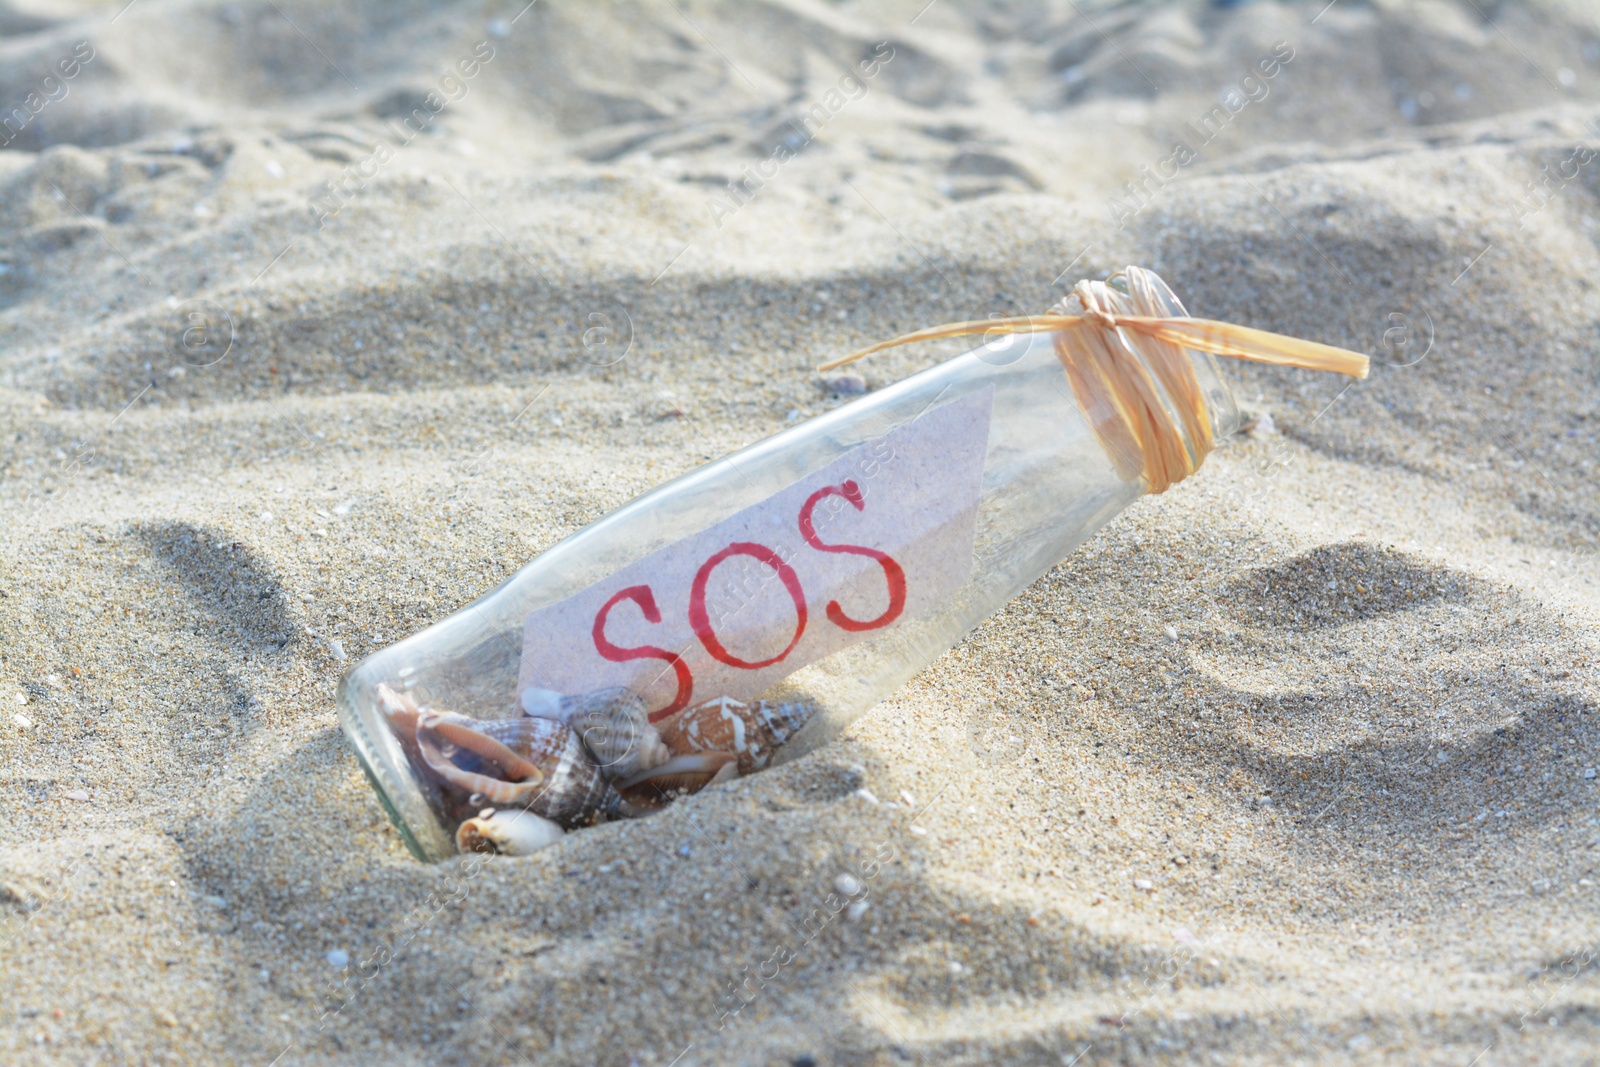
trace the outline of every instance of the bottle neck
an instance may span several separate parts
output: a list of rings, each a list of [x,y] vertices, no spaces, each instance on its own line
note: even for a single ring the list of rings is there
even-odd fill
[[[1241,415],[1235,396],[1220,368],[1216,357],[1207,353],[1191,351],[1190,357],[1210,415],[1214,438],[1220,443],[1237,433],[1241,424]]]

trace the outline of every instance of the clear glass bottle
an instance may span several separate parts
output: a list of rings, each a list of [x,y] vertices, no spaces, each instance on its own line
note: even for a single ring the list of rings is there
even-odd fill
[[[696,677],[691,698],[682,685],[690,654],[736,680],[746,670],[774,702],[808,707],[809,719],[770,759],[781,763],[823,744],[1041,576],[1146,490],[1140,478],[1121,476],[1084,414],[1048,333],[998,339],[686,474],[630,502],[544,552],[491,593],[424,631],[364,659],[342,681],[337,696],[342,725],[397,828],[418,858],[433,862],[458,852],[458,830],[475,805],[495,806],[483,793],[446,803],[450,788],[424,773],[415,740],[394,729],[396,698],[413,712],[437,709],[490,721],[538,714],[537,701],[617,682],[614,676],[592,686],[546,684],[529,662],[552,646],[607,649],[606,670],[640,670],[639,695],[658,715],[676,696],[694,704],[728,695]],[[687,619],[679,619],[683,585],[708,544],[706,532],[751,515],[759,526],[764,507],[788,543],[768,559],[740,540],[694,572],[702,588],[715,568],[748,564],[769,580],[744,585],[750,605],[723,610],[715,620],[689,596]],[[852,546],[844,532],[888,507],[902,490],[926,507],[898,525],[908,559],[896,588],[894,567],[858,533]],[[1190,351],[1190,358],[1215,438],[1236,431],[1239,410],[1211,355]],[[685,544],[694,549],[659,581],[610,592],[604,583],[642,561],[665,558]],[[699,636],[669,648],[611,636],[611,627],[635,635],[652,629]],[[835,588],[802,588],[815,567],[850,567]],[[855,474],[831,487],[796,495],[842,462]],[[548,823],[535,820],[531,847],[546,844]],[[803,631],[818,644],[810,654],[793,655]],[[826,540],[800,516],[829,519]],[[792,659],[772,661],[788,634]],[[596,818],[620,814],[614,803]]]

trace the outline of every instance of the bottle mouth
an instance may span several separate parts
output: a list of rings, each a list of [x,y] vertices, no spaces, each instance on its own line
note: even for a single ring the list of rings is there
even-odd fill
[[[1055,348],[1082,411],[1123,480],[1140,482],[1147,492],[1160,493],[1197,471],[1218,440],[1237,430],[1240,414],[1212,355],[1164,334],[1130,327],[1137,323],[1172,324],[1190,319],[1174,292],[1154,273],[1132,265],[1104,281],[1081,281],[1061,306],[1072,315],[1071,325],[1055,333]]]
[[[1210,419],[1213,438],[1220,442],[1239,432],[1242,422],[1242,416],[1235,396],[1221,370],[1219,362],[1216,357],[1208,353],[1189,350],[1189,355],[1204,398],[1206,411]]]
[[[1222,355],[1274,365],[1335,372],[1365,379],[1371,363],[1367,356],[1332,346],[1219,321],[1191,318],[1171,288],[1153,271],[1131,265],[1102,281],[1081,280],[1070,294],[1044,315],[960,322],[922,329],[868,347],[817,368],[825,372],[888,348],[921,341],[960,336],[1049,333],[1084,416],[1121,479],[1156,494],[1195,473],[1218,440],[1238,431],[1240,411],[1211,356]]]

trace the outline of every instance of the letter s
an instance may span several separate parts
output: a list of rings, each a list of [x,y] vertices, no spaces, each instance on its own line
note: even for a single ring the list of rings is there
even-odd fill
[[[864,501],[859,485],[853,480],[847,480],[840,485],[823,487],[811,495],[802,507],[799,516],[799,531],[808,545],[822,552],[861,555],[874,559],[883,567],[888,588],[888,607],[878,618],[865,621],[852,620],[845,615],[837,601],[830,601],[826,608],[827,619],[848,632],[863,632],[887,626],[899,617],[905,607],[906,583],[903,568],[886,553],[868,547],[851,545],[827,545],[818,538],[814,528],[813,510],[820,501],[830,496],[841,496],[858,511],[864,511]]]
[[[83,63],[87,63],[95,59],[96,53],[92,45],[87,39],[74,46],[72,54]]]
[[[1296,53],[1293,47],[1286,41],[1279,41],[1274,46],[1274,55],[1284,64],[1291,62],[1295,57]]]
[[[494,57],[496,52],[493,46],[484,40],[474,47],[473,54],[483,63],[489,63]]]
[[[610,642],[605,635],[605,628],[610,610],[622,600],[631,600],[638,604],[645,619],[652,623],[660,623],[662,616],[648,585],[639,585],[623,589],[609,599],[596,614],[592,631],[594,645],[601,656],[610,662],[626,662],[639,659],[661,659],[670,664],[676,675],[678,688],[673,700],[662,709],[649,713],[649,722],[656,722],[687,706],[693,689],[693,679],[689,668],[677,654],[658,647],[646,645],[630,648],[621,648]]]

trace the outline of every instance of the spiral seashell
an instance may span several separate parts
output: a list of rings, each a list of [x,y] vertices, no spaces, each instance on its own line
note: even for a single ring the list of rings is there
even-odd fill
[[[375,687],[379,706],[393,731],[411,755],[415,755],[415,741],[416,725],[422,711],[411,694],[396,690],[381,682]]]
[[[564,830],[556,823],[526,810],[512,809],[495,811],[466,820],[456,829],[456,841],[460,852],[490,852],[511,856],[527,855],[556,843],[564,836]]]
[[[792,738],[816,713],[812,704],[774,702],[763,700],[747,703],[723,697],[683,710],[658,724],[662,742],[674,756],[702,753],[728,753],[736,756],[740,775],[767,767],[776,749]]]
[[[591,760],[575,733],[564,724],[548,719],[529,717],[506,720],[479,720],[455,713],[421,712],[416,724],[416,741],[423,763],[442,781],[463,794],[479,794],[490,804],[523,808],[567,827],[587,824],[600,815],[626,814],[625,804]]]
[[[628,778],[663,764],[671,757],[656,727],[649,722],[647,709],[639,696],[627,688],[610,688],[577,695],[565,695],[549,690],[529,688],[522,693],[521,703],[526,715],[562,722],[576,732],[598,766],[612,779]]]

